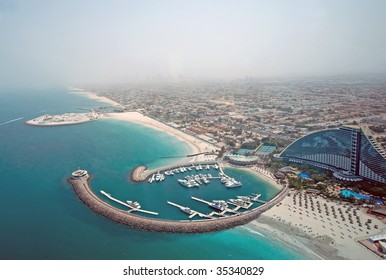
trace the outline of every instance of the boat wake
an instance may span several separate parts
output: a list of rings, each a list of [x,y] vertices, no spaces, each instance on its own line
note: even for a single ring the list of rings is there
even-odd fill
[[[18,121],[24,118],[25,117],[21,117],[16,119],[15,119],[1,123],[0,126],[1,126],[14,122]]]

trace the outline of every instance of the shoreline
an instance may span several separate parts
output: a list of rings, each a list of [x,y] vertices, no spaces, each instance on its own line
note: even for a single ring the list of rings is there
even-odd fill
[[[81,95],[91,99],[105,103],[107,103],[114,106],[122,106],[121,104],[110,99],[106,97],[98,95],[98,94],[93,92],[81,89],[82,88],[69,87],[67,91],[71,94]]]
[[[176,137],[184,142],[188,145],[190,149],[189,154],[209,153],[220,148],[212,144],[207,143],[195,137],[152,118],[144,115],[138,112],[125,112],[123,113],[106,113],[103,118],[106,119],[119,120],[134,123],[140,124],[150,128],[165,132]],[[208,160],[212,160],[215,158],[212,156],[199,155],[188,158],[184,161],[191,162],[204,161]]]
[[[259,231],[264,231],[268,236],[297,250],[305,253],[313,258],[320,259],[336,260],[340,259],[363,260],[378,260],[383,259],[357,242],[386,230],[386,228],[383,222],[365,212],[364,209],[355,210],[358,216],[363,221],[369,218],[373,220],[372,224],[377,224],[379,229],[373,228],[369,230],[359,226],[355,223],[352,224],[347,221],[342,221],[338,215],[336,218],[326,214],[325,209],[341,209],[342,215],[345,219],[353,212],[353,208],[341,203],[329,201],[320,197],[313,197],[309,195],[303,194],[301,198],[297,192],[291,191],[289,196],[285,197],[282,202],[261,214],[255,221],[251,222],[248,226]],[[307,195],[308,205],[312,197],[313,201],[321,205],[321,211],[312,211],[304,206]],[[302,206],[299,205],[299,200],[302,200]],[[295,195],[295,204],[293,201]]]
[[[220,149],[219,147],[215,146],[195,137],[150,117],[144,115],[138,112],[125,112],[121,113],[106,113],[101,119],[108,119],[119,120],[134,123],[140,124],[157,130],[162,131],[174,136],[188,144],[191,150],[190,153],[192,154],[210,152]],[[73,94],[79,94],[91,99],[110,104],[115,106],[119,106],[123,107],[123,105],[116,102],[106,97],[100,96],[95,93],[81,89],[77,88],[70,88],[69,92]],[[189,162],[202,161],[206,160],[203,155],[199,155],[190,158]],[[213,160],[215,158],[210,158]]]

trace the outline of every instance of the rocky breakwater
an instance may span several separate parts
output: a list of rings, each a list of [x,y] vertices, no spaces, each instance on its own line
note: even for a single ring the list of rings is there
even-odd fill
[[[92,192],[89,182],[89,177],[80,177],[82,178],[71,176],[67,181],[72,185],[75,192],[79,199],[89,207],[94,212],[104,216],[113,221],[142,230],[149,231],[163,232],[184,233],[200,233],[217,231],[227,229],[248,223],[258,217],[263,211],[267,210],[267,204],[252,210],[232,216],[210,219],[211,220],[180,221],[166,220],[149,218],[129,213],[114,207],[100,199],[99,197]],[[282,192],[278,195],[283,195],[283,190]],[[277,200],[278,196],[274,198]]]

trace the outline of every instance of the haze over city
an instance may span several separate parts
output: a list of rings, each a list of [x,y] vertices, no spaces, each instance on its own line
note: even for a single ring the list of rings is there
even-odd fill
[[[386,70],[386,26],[383,22],[386,3],[382,1],[178,1],[17,1],[3,0],[0,4],[0,35],[2,39],[0,46],[0,83],[4,86],[26,85],[41,86],[58,84],[63,85],[82,83],[114,83],[144,81],[172,81],[226,79],[310,76],[371,73],[384,74]]]

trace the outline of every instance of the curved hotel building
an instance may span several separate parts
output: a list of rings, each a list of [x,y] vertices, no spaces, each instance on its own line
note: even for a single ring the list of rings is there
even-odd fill
[[[315,132],[305,136],[295,141],[282,151],[280,157],[291,162],[295,162],[308,164],[333,171],[335,177],[343,180],[354,181],[359,181],[365,178],[369,180],[381,183],[386,184],[386,153],[377,144],[371,135],[367,135],[361,128],[351,127],[339,127],[341,128],[331,129]]]

